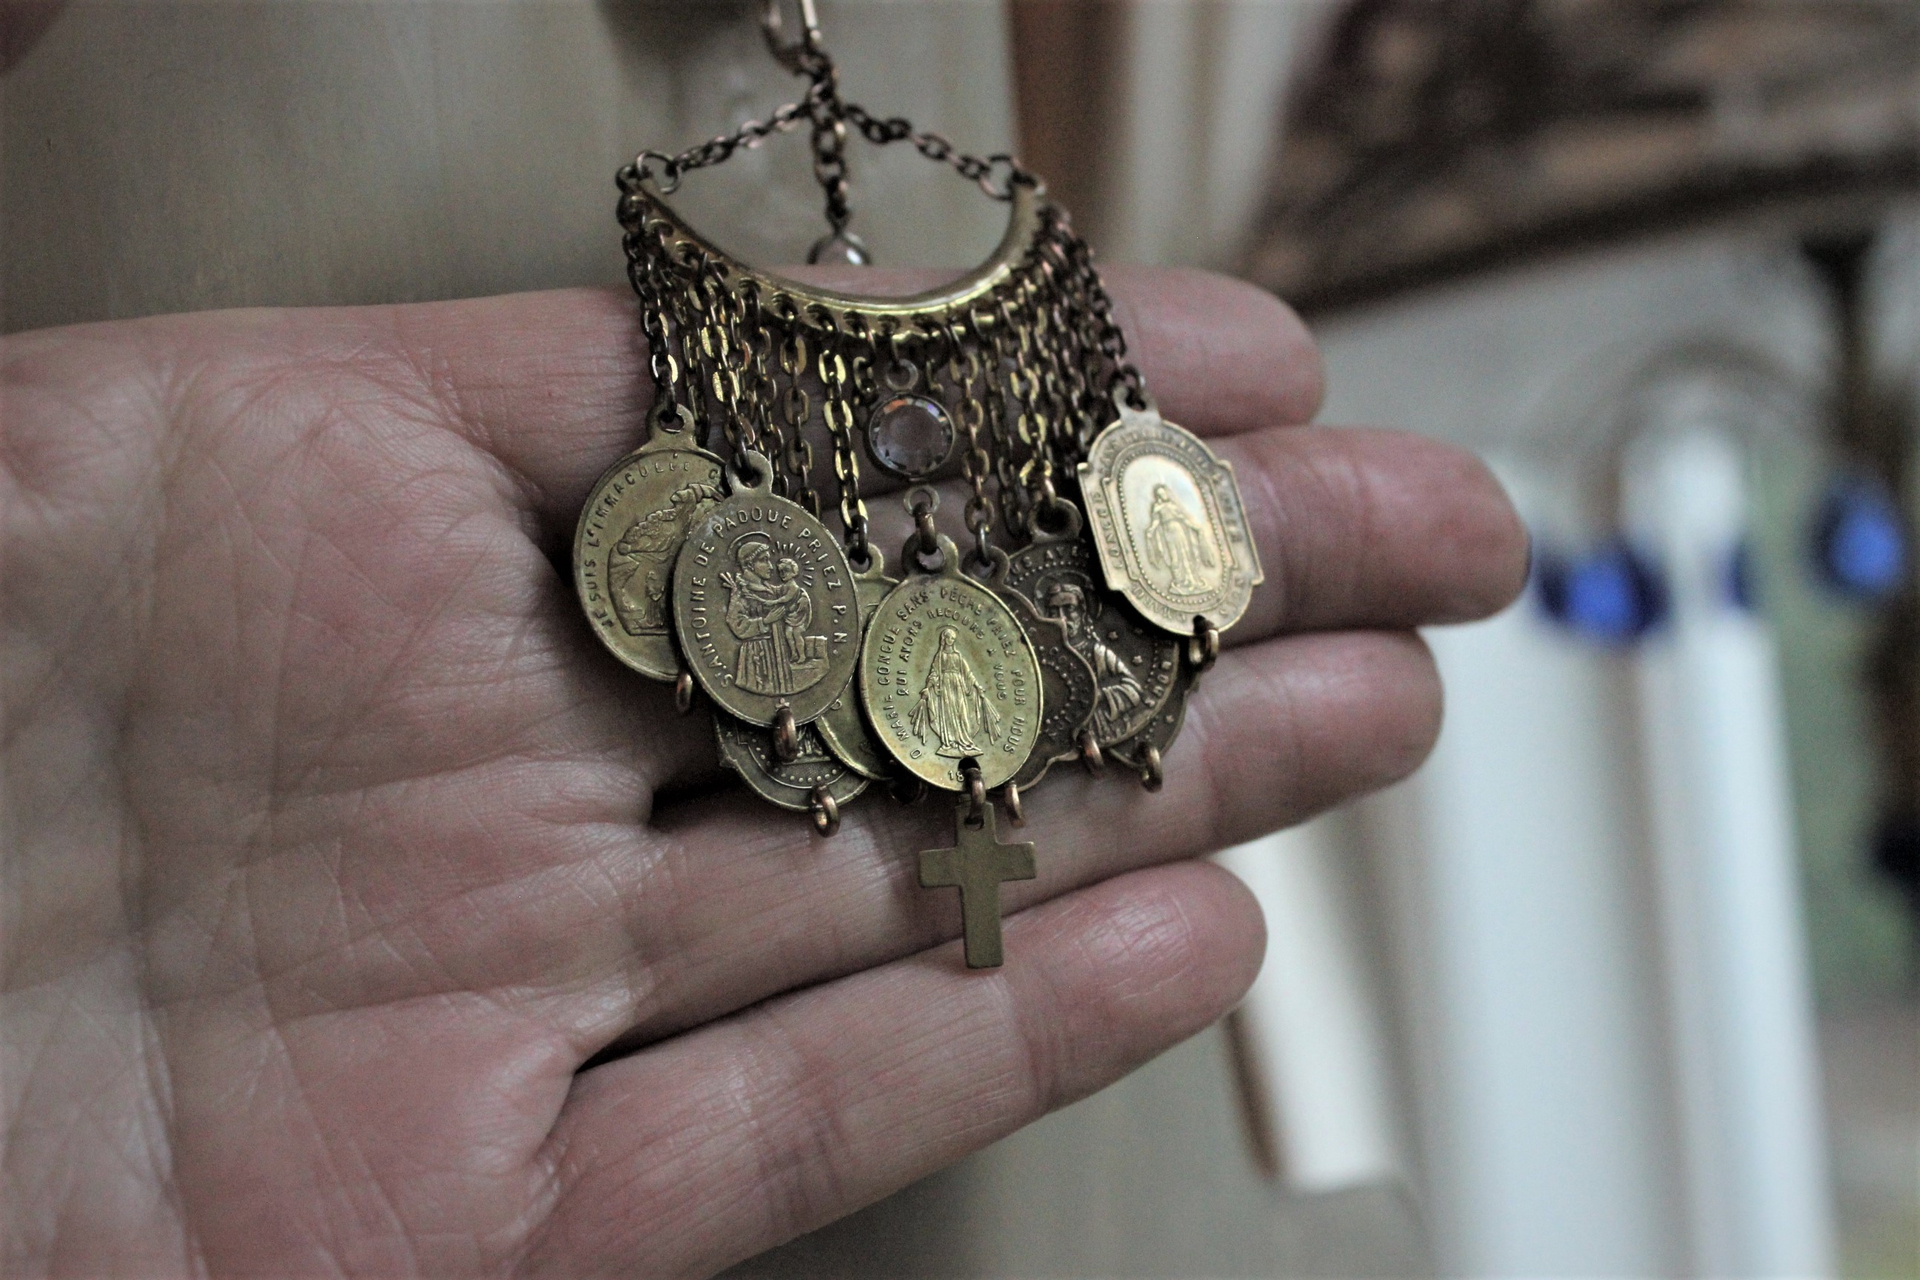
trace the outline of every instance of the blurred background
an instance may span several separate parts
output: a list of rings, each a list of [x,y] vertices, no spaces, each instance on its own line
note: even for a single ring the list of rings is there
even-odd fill
[[[1430,635],[1449,685],[1449,722],[1433,761],[1404,786],[1221,858],[1261,895],[1272,937],[1263,975],[1240,1013],[1117,1085],[845,1221],[742,1266],[739,1275],[1037,1275],[1920,1276],[1920,628],[1913,536],[1920,499],[1920,4],[1870,0],[820,0],[848,95],[986,152],[1013,146],[1044,176],[1106,259],[1211,266],[1273,288],[1312,320],[1329,360],[1328,421],[1402,425],[1477,449],[1505,478],[1536,534],[1534,583],[1504,616]],[[0,16],[0,329],[218,306],[382,302],[622,280],[610,175],[641,146],[677,149],[785,101],[794,86],[763,54],[755,4],[621,0],[72,0],[3,0]],[[856,226],[883,263],[963,266],[998,239],[1000,208],[916,156],[854,148]],[[819,231],[805,145],[778,140],[690,183],[676,203],[732,250],[759,261],[796,261]]]

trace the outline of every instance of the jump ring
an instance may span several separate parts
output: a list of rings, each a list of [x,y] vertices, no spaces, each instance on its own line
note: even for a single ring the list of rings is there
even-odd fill
[[[838,803],[823,785],[812,788],[809,803],[809,813],[817,834],[828,839],[838,833],[841,821]]]
[[[1142,753],[1141,780],[1144,789],[1150,792],[1159,792],[1164,784],[1164,778],[1161,755],[1157,747],[1149,743],[1144,748]]]
[[[686,714],[691,710],[695,686],[690,671],[683,669],[678,672],[674,682],[674,699],[676,710],[681,714]]]
[[[797,758],[799,748],[796,723],[791,708],[783,704],[776,712],[772,728],[772,745],[775,758],[782,763],[790,763]]]

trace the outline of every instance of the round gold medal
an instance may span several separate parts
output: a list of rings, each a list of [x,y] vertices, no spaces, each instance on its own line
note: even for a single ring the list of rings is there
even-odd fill
[[[977,763],[985,786],[994,788],[1013,778],[1030,757],[1044,710],[1039,661],[1013,612],[992,591],[961,573],[958,553],[951,541],[942,537],[943,572],[910,577],[882,599],[861,647],[860,692],[877,740],[906,770],[933,785],[954,792],[965,787],[964,764]]]
[[[1170,692],[1181,665],[1181,641],[1138,620],[1128,608],[1098,585],[1099,571],[1092,548],[1079,535],[1078,511],[1062,501],[1070,516],[1065,534],[1037,537],[1030,545],[1010,554],[1004,585],[1026,598],[1041,614],[1061,621],[1071,645],[1093,670],[1098,689],[1091,724],[1097,743],[1104,748],[1131,738],[1145,730]]]
[[[578,522],[574,544],[574,575],[579,598],[596,636],[621,662],[643,674],[662,680],[674,680],[682,668],[672,635],[671,578],[689,523],[724,497],[722,460],[694,445],[690,431],[657,432],[650,441],[609,468],[593,486]]]
[[[699,686],[727,713],[750,724],[771,725],[784,707],[800,725],[815,719],[845,690],[858,663],[859,610],[851,573],[837,539],[806,508],[772,494],[772,468],[764,456],[746,451],[742,458],[748,477],[732,477],[732,493],[703,512],[689,527],[672,578],[673,617],[681,650]]]
[[[1108,753],[1122,764],[1137,771],[1150,790],[1158,790],[1162,780],[1163,759],[1182,729],[1187,706],[1194,684],[1192,669],[1182,664],[1172,690],[1149,724],[1134,738],[1113,745]]]
[[[798,749],[794,761],[782,762],[775,757],[770,734],[764,727],[746,724],[722,713],[715,713],[714,722],[720,757],[724,764],[738,773],[756,795],[784,809],[803,813],[813,808],[816,788],[821,789],[839,805],[845,805],[865,790],[868,780],[852,772],[830,754],[811,726],[801,726],[797,732]]]
[[[856,682],[852,682],[813,724],[833,755],[855,772],[871,780],[889,777],[893,761],[875,740],[867,725]],[[861,632],[882,600],[899,582],[884,574],[884,561],[878,548],[868,547],[872,560],[867,570],[855,572],[855,592],[861,608]]]

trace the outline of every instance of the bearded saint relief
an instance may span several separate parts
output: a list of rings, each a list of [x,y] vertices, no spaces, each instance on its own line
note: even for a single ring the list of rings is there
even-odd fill
[[[1168,588],[1173,594],[1192,595],[1210,591],[1210,584],[1200,576],[1203,569],[1211,570],[1216,562],[1208,532],[1199,526],[1166,484],[1155,484],[1143,537],[1147,562],[1170,575]]]
[[[1097,741],[1108,742],[1116,739],[1127,718],[1144,699],[1141,685],[1127,662],[1101,639],[1086,615],[1085,594],[1079,586],[1069,582],[1058,582],[1046,594],[1047,614],[1063,623],[1070,646],[1092,666],[1096,679],[1096,698],[1093,718],[1093,729]]]
[[[607,576],[609,595],[619,624],[630,635],[663,634],[667,631],[668,593],[673,564],[686,530],[701,508],[723,497],[716,487],[706,484],[690,484],[670,494],[670,506],[649,513],[631,523],[608,553]]]
[[[763,535],[748,535],[733,547],[738,574],[722,572],[719,579],[730,592],[724,622],[739,643],[733,683],[742,690],[782,698],[809,688],[824,676],[827,665],[827,636],[806,634],[813,612],[812,594],[799,582],[800,566],[791,556],[776,559],[772,542]]]
[[[958,759],[981,754],[983,747],[995,746],[1000,721],[983,685],[976,678],[958,646],[958,631],[949,625],[940,629],[936,651],[910,722],[911,729],[924,744],[930,731],[937,738],[936,755]]]

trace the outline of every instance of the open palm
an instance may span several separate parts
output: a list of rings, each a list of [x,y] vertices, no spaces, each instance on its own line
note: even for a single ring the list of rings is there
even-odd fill
[[[1130,272],[1114,279],[1142,363],[1168,415],[1210,436],[1238,466],[1269,577],[1229,651],[1201,687],[1160,795],[1072,771],[1028,800],[1041,878],[1008,888],[1007,967],[973,974],[958,964],[956,904],[914,886],[913,853],[951,833],[944,807],[861,803],[831,841],[752,800],[716,768],[709,727],[597,649],[554,562],[592,477],[638,440],[647,396],[632,306],[611,292],[580,291],[411,307],[187,316],[17,336],[0,347],[5,726],[4,1214],[8,1273],[705,1273],[841,1215],[1107,1082],[1221,1015],[1251,981],[1263,939],[1257,909],[1225,874],[1181,860],[1286,823],[1413,768],[1436,732],[1439,686],[1411,625],[1483,615],[1518,589],[1524,542],[1498,488],[1464,455],[1402,435],[1296,428],[1316,407],[1318,367],[1297,321],[1261,294],[1208,276]]]

